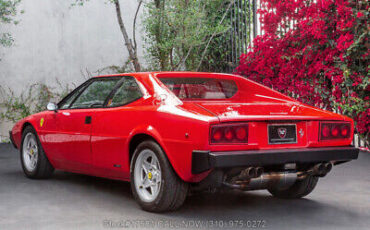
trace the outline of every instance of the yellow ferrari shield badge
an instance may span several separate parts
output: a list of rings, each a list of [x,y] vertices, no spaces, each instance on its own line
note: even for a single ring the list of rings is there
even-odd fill
[[[44,118],[41,118],[40,121],[40,127],[42,127],[44,123]]]

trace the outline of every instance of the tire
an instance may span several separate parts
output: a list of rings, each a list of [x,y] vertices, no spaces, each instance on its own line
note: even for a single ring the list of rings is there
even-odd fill
[[[178,209],[184,202],[186,198],[188,190],[188,184],[181,180],[174,171],[161,147],[156,142],[149,140],[147,140],[138,145],[132,158],[130,166],[131,187],[133,195],[135,199],[144,211],[145,210],[151,212],[159,212],[172,211]],[[152,186],[146,187],[148,184],[152,184]],[[147,168],[145,170],[143,165]]]
[[[36,132],[32,126],[27,126],[24,130],[22,134],[22,140],[20,148],[20,154],[21,162],[24,173],[28,178],[35,179],[45,179],[51,177],[54,171],[54,167],[52,166],[47,158],[39,140],[38,136]],[[32,146],[32,148],[28,148],[27,145]]]
[[[279,198],[288,199],[296,199],[301,198],[309,194],[313,191],[317,184],[319,177],[309,176],[304,179],[299,181],[296,181],[292,186],[287,189],[282,190],[275,187],[267,189],[272,195]]]

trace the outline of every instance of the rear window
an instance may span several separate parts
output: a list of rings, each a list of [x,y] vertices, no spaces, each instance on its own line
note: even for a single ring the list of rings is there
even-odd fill
[[[237,91],[237,87],[236,83],[232,80],[225,79],[203,78],[159,78],[178,98],[183,99],[226,99],[230,98],[235,95]]]

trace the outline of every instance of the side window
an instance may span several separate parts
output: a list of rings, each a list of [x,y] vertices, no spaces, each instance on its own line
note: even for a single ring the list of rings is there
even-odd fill
[[[58,108],[61,109],[65,109],[69,108],[70,105],[85,87],[81,86],[83,87],[81,87],[77,89],[69,95],[58,104]]]
[[[118,78],[113,78],[115,79],[102,79],[96,80],[89,85],[72,104],[71,108],[96,108],[103,107],[105,101],[108,96],[115,86],[119,80]]]
[[[135,79],[131,77],[126,77],[121,81],[123,81],[121,85],[117,90],[113,96],[108,102],[107,107],[115,107],[124,105],[134,101],[142,97],[142,94],[138,85]]]

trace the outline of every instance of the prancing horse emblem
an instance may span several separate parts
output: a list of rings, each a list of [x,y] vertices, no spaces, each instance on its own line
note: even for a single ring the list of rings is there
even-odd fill
[[[285,128],[278,128],[277,132],[278,130],[278,134],[281,139],[285,138],[287,133],[287,129]]]
[[[303,137],[304,133],[303,129],[301,128],[299,131],[300,137]]]

